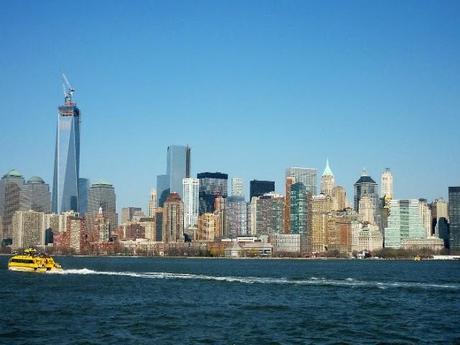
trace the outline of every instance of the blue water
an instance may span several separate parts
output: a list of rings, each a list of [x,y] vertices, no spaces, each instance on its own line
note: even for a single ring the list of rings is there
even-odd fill
[[[57,259],[66,268],[62,274],[36,274],[6,271],[7,257],[0,257],[0,344],[333,344],[337,343],[360,344],[460,344],[460,262],[421,261],[361,261],[339,260],[318,261],[300,260],[257,260],[61,257]]]

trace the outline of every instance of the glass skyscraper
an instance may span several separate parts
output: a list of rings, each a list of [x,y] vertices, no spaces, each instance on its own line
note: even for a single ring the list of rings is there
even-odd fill
[[[309,192],[313,195],[316,195],[317,189],[317,170],[313,168],[291,167],[286,170],[286,177],[293,177],[295,183],[302,183],[304,186],[307,192]]]
[[[53,212],[58,213],[70,210],[79,211],[79,177],[80,155],[80,112],[72,98],[74,90],[69,87],[66,91],[64,104],[58,108],[58,121],[57,126],[53,183],[52,200],[52,206]]]
[[[250,200],[254,197],[258,197],[263,195],[267,193],[274,192],[275,190],[275,182],[273,181],[269,181],[251,180],[250,183]]]
[[[223,173],[218,172],[214,173],[208,172],[198,173],[197,176],[199,180],[199,214],[210,212],[214,212],[215,209],[214,204],[216,198],[220,196],[226,199],[228,188],[228,175]]]
[[[448,187],[448,195],[449,199],[448,206],[448,213],[450,225],[450,247],[452,252],[456,253],[460,252],[460,186],[453,187]]]
[[[182,199],[183,197],[183,187],[182,182],[184,178],[190,178],[191,153],[191,149],[187,146],[183,146],[173,145],[168,147],[167,152],[167,174],[169,177],[169,185],[170,193],[177,192]]]

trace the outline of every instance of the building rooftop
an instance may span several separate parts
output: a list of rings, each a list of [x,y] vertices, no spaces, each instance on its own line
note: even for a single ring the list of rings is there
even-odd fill
[[[354,184],[367,183],[372,183],[376,184],[376,183],[371,177],[367,175],[364,175],[359,178],[359,180]]]
[[[322,175],[323,176],[334,176],[334,175],[329,165],[329,162],[327,158],[326,165],[325,169]]]
[[[44,181],[41,177],[37,176],[32,176],[27,182],[27,183],[32,184],[42,184],[46,183]]]
[[[12,177],[23,177],[21,173],[17,170],[15,169],[10,170],[8,173],[7,172],[4,176],[3,174],[3,178]]]

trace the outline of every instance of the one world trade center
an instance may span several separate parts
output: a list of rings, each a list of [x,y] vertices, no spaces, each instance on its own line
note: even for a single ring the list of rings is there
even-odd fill
[[[80,112],[73,99],[74,90],[64,75],[64,97],[65,95],[64,105],[58,106],[58,117],[56,135],[56,140],[54,170],[52,198],[52,204],[53,212],[58,213],[70,210],[78,211],[79,201],[79,192],[78,187],[80,159]]]

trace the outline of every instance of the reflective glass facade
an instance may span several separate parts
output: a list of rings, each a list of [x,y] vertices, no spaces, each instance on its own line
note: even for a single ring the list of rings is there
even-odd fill
[[[450,226],[450,247],[452,251],[456,253],[460,251],[460,185],[455,187],[449,187],[448,192],[449,196],[448,210]]]
[[[56,137],[55,159],[54,170],[52,204],[53,212],[58,213],[70,210],[78,211],[79,187],[80,146],[80,112],[75,103],[67,99],[65,105],[59,107]]]
[[[167,154],[167,174],[169,177],[169,185],[170,193],[177,192],[182,199],[183,197],[183,187],[182,182],[184,178],[190,178],[190,155],[191,151],[190,147],[186,146],[178,146],[174,145],[168,147]]]

